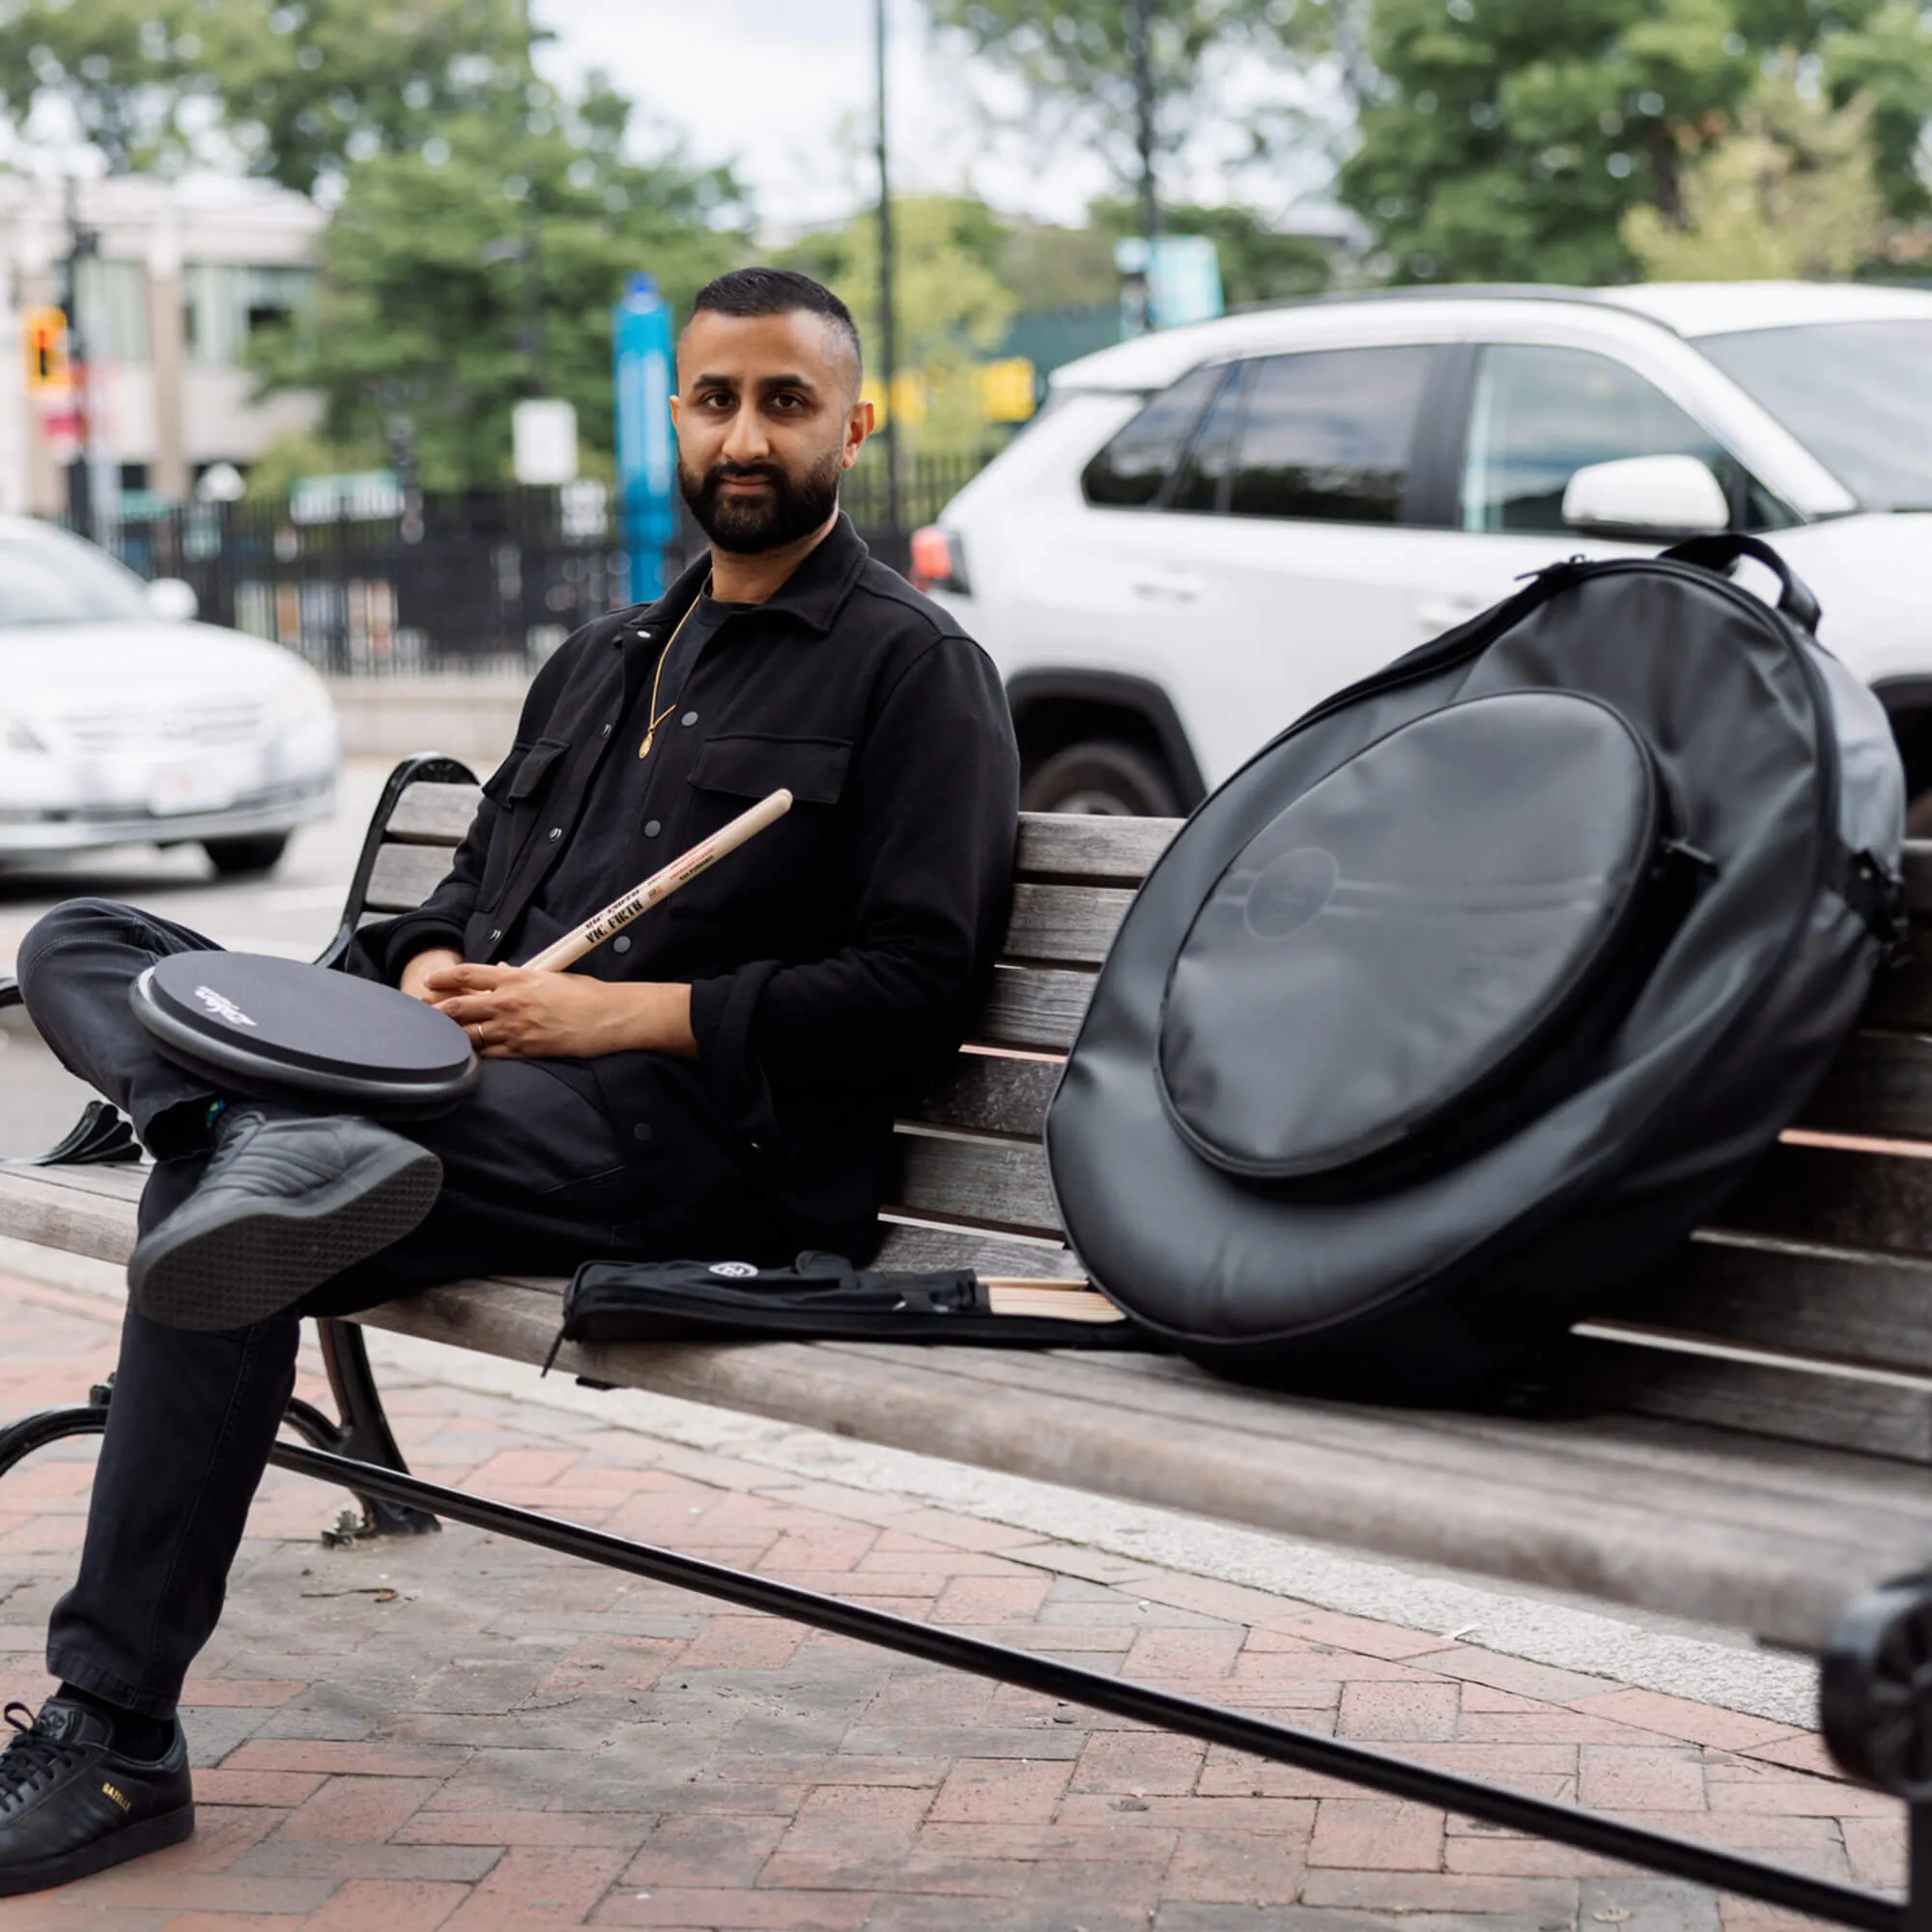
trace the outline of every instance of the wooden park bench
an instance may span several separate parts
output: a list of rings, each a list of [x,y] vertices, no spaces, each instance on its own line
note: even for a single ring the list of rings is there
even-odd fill
[[[1242,1390],[1174,1357],[821,1343],[564,1349],[559,1364],[593,1383],[636,1387],[1257,1528],[1732,1627],[1822,1660],[1824,1731],[1840,1764],[1910,1804],[1911,1897],[1903,1903],[1014,1650],[1003,1648],[428,1483],[408,1474],[385,1421],[357,1323],[537,1365],[553,1345],[560,1281],[467,1280],[321,1327],[339,1420],[298,1403],[274,1462],[351,1489],[373,1533],[428,1528],[437,1515],[1156,1725],[1832,1919],[1890,1932],[1932,1932],[1932,845],[1913,853],[1913,906],[1929,921],[1919,956],[1887,982],[1805,1116],[1724,1214],[1655,1286],[1651,1312],[1580,1325],[1560,1367],[1566,1419],[1388,1410]],[[1170,821],[1028,816],[1005,959],[970,1047],[904,1121],[880,1264],[1033,1276],[1079,1272],[1062,1240],[1038,1138],[1043,1111],[1113,930],[1174,825]],[[0,1233],[117,1263],[131,1250],[141,1173],[126,1130],[98,1108],[56,1164],[0,1165]],[[413,908],[438,881],[475,807],[473,777],[448,760],[415,759],[394,774],[371,827],[333,955],[361,919]],[[0,1472],[40,1444],[102,1427],[109,1389],[0,1432]]]

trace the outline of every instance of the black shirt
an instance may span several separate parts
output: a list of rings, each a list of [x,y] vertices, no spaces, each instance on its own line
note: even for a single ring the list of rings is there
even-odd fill
[[[358,937],[357,969],[393,980],[415,952],[441,944],[483,961],[526,958],[546,922],[569,926],[781,784],[795,796],[787,816],[628,927],[628,952],[609,941],[572,970],[621,980],[688,982],[702,1090],[756,1182],[816,1223],[850,1225],[875,1209],[884,1186],[895,1094],[956,1047],[988,982],[1004,927],[1015,839],[1018,760],[1003,687],[994,667],[949,614],[873,559],[844,517],[766,604],[724,610],[696,652],[648,757],[638,759],[634,709],[671,628],[700,594],[708,565],[695,564],[659,602],[601,618],[569,639],[533,680],[511,753],[493,777],[449,874],[419,911],[368,927]],[[582,1063],[621,1137],[647,1126],[652,1053],[617,1053]],[[639,1154],[639,1185],[650,1185],[648,1160]]]
[[[575,826],[565,828],[563,852],[501,949],[505,957],[519,961],[534,955],[640,881],[620,872],[639,825],[647,841],[663,839],[645,814],[644,743],[650,739],[652,755],[684,708],[682,695],[695,662],[727,618],[758,607],[724,603],[700,593],[663,647],[634,632],[624,643],[627,706],[595,768]],[[612,968],[634,947],[635,935],[621,932],[586,956],[575,970],[602,978],[625,977]],[[667,850],[662,863],[678,856]]]

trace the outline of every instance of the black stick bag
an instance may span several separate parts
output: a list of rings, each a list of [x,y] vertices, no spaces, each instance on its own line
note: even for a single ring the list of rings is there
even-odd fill
[[[789,1268],[758,1268],[743,1262],[586,1263],[578,1267],[564,1297],[562,1324],[551,1356],[565,1341],[596,1345],[737,1339],[836,1339],[1015,1347],[1144,1350],[1160,1346],[1132,1321],[1095,1321],[993,1312],[987,1289],[971,1269],[923,1273],[859,1270],[842,1256],[808,1251]]]

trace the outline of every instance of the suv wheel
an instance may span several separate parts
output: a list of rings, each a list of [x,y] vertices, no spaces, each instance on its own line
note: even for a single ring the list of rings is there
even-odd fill
[[[266,872],[273,868],[283,856],[289,841],[288,834],[264,834],[204,840],[204,847],[217,875],[224,878]]]
[[[1157,761],[1139,749],[1118,742],[1096,741],[1070,746],[1045,758],[1022,785],[1021,806],[1025,810],[1097,815],[1179,816],[1180,809],[1172,780]]]

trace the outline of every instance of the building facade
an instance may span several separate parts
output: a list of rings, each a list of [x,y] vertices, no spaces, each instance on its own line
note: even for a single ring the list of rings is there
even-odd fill
[[[97,506],[128,514],[185,498],[210,466],[225,463],[243,469],[279,433],[312,428],[319,412],[312,398],[287,394],[255,401],[245,352],[251,333],[300,307],[313,290],[323,212],[306,198],[262,183],[208,178],[172,182],[141,176],[69,183],[0,176],[0,511],[52,515],[66,506],[71,411],[58,394],[32,393],[21,320],[37,307],[61,305],[75,224],[96,238],[74,268],[74,321],[89,362],[88,456]]]

